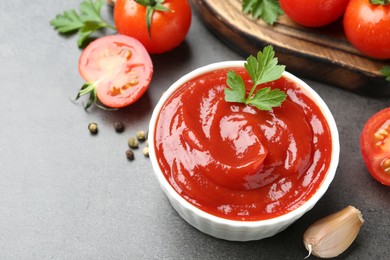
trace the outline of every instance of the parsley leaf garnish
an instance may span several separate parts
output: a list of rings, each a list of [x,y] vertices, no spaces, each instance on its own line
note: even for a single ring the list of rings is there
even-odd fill
[[[230,102],[235,102],[249,104],[254,106],[261,110],[270,110],[274,107],[280,106],[287,96],[286,93],[278,89],[272,89],[269,87],[262,88],[254,94],[255,91],[258,85],[279,79],[285,69],[285,65],[278,65],[278,59],[274,57],[275,53],[272,46],[266,46],[263,50],[257,53],[257,58],[249,56],[244,64],[244,66],[253,82],[253,85],[248,96],[246,96],[246,91],[245,84],[241,76],[234,71],[229,71],[227,74],[227,78],[226,82],[228,86],[224,91],[225,97],[225,101]]]
[[[246,14],[250,13],[254,19],[259,19],[259,18],[263,20],[267,23],[273,25],[278,19],[278,17],[284,13],[279,4],[279,0],[243,0],[242,7],[242,12]]]
[[[385,76],[387,81],[390,81],[390,66],[384,66],[381,70],[382,75],[383,75]]]
[[[55,18],[50,21],[50,23],[58,32],[63,33],[73,33],[78,32],[78,39],[77,43],[80,48],[86,39],[92,35],[96,31],[105,28],[110,28],[116,31],[116,28],[108,23],[102,19],[101,14],[101,10],[104,4],[104,0],[96,0],[94,3],[93,0],[84,0],[80,5],[80,15],[74,10],[67,10],[62,14],[58,14]]]
[[[225,97],[225,101],[230,102],[234,102],[245,103],[246,101],[246,93],[245,84],[241,76],[240,76],[235,72],[230,70],[227,74],[227,79],[226,83],[230,88],[225,89],[224,91]]]

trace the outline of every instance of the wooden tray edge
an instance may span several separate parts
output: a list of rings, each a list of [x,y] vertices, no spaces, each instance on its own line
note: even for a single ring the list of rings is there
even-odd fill
[[[383,76],[371,74],[355,68],[349,67],[344,64],[337,62],[319,58],[302,52],[291,51],[276,44],[261,40],[245,33],[235,27],[233,23],[226,21],[211,9],[205,1],[201,0],[191,0],[195,8],[197,13],[202,21],[211,32],[227,45],[241,55],[246,56],[253,54],[267,45],[272,44],[274,47],[280,62],[287,65],[287,70],[299,76],[319,81],[345,89],[360,94],[371,96],[386,97],[390,96],[390,85]]]

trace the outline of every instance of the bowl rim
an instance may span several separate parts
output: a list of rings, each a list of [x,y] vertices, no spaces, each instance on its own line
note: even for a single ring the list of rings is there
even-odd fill
[[[284,214],[273,218],[261,220],[235,220],[219,217],[206,212],[198,208],[183,198],[171,185],[165,177],[161,170],[156,157],[154,137],[155,135],[155,127],[161,109],[169,97],[181,86],[189,80],[208,72],[221,69],[237,67],[244,67],[245,60],[235,60],[233,61],[225,61],[213,63],[198,68],[184,75],[173,83],[163,94],[154,109],[151,118],[149,125],[149,132],[148,136],[149,148],[149,154],[155,176],[163,190],[171,201],[172,197],[186,209],[205,219],[209,219],[213,222],[240,228],[244,228],[263,227],[273,225],[290,221],[298,218],[311,209],[321,198],[326,192],[334,178],[338,166],[340,149],[338,130],[333,116],[328,107],[321,97],[305,82],[292,74],[286,71],[282,75],[300,86],[306,95],[313,100],[320,109],[324,116],[328,124],[332,140],[332,153],[329,167],[325,177],[321,185],[309,199],[295,209]]]

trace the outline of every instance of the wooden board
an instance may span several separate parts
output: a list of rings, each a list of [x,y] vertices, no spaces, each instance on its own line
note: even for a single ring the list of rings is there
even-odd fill
[[[260,20],[253,20],[250,15],[243,14],[241,10],[242,0],[192,0],[193,5],[207,27],[234,49],[245,56],[249,54],[254,55],[266,45],[273,45],[280,63],[287,65],[287,70],[295,74],[364,94],[378,96],[390,96],[390,85],[380,73],[380,69],[389,61],[374,60],[364,56],[351,46],[344,35],[341,21],[320,29],[305,28],[294,23],[285,16],[281,16],[277,23],[271,26]]]

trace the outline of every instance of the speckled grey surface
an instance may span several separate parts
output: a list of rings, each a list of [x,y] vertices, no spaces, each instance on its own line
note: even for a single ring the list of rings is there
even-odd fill
[[[59,36],[49,25],[49,20],[66,9],[77,8],[80,1],[2,0],[0,11],[0,77],[1,81],[0,114],[0,259],[302,259],[307,254],[302,244],[303,231],[315,220],[351,204],[361,209],[366,221],[356,241],[339,259],[386,259],[390,253],[389,241],[390,233],[390,188],[383,186],[370,177],[362,161],[359,148],[359,137],[362,126],[371,115],[390,104],[390,100],[365,97],[316,82],[306,80],[323,98],[333,113],[339,128],[341,145],[340,164],[335,178],[327,193],[312,210],[282,233],[264,240],[241,243],[219,240],[200,233],[182,220],[170,205],[154,178],[150,163],[139,150],[135,152],[136,160],[132,162],[126,160],[127,139],[138,130],[146,129],[153,108],[166,88],[182,75],[200,66],[219,61],[243,58],[210,33],[194,14],[192,26],[186,41],[172,52],[152,57],[155,68],[154,78],[149,90],[137,103],[123,110],[110,112],[93,109],[86,114],[80,103],[71,103],[72,99],[83,82],[77,72],[77,62],[81,51],[76,47],[76,38]],[[90,136],[86,126],[93,121],[99,123],[100,131],[97,136]],[[126,132],[116,134],[111,124],[119,119],[126,124]],[[104,8],[104,16],[111,20],[110,9]]]

